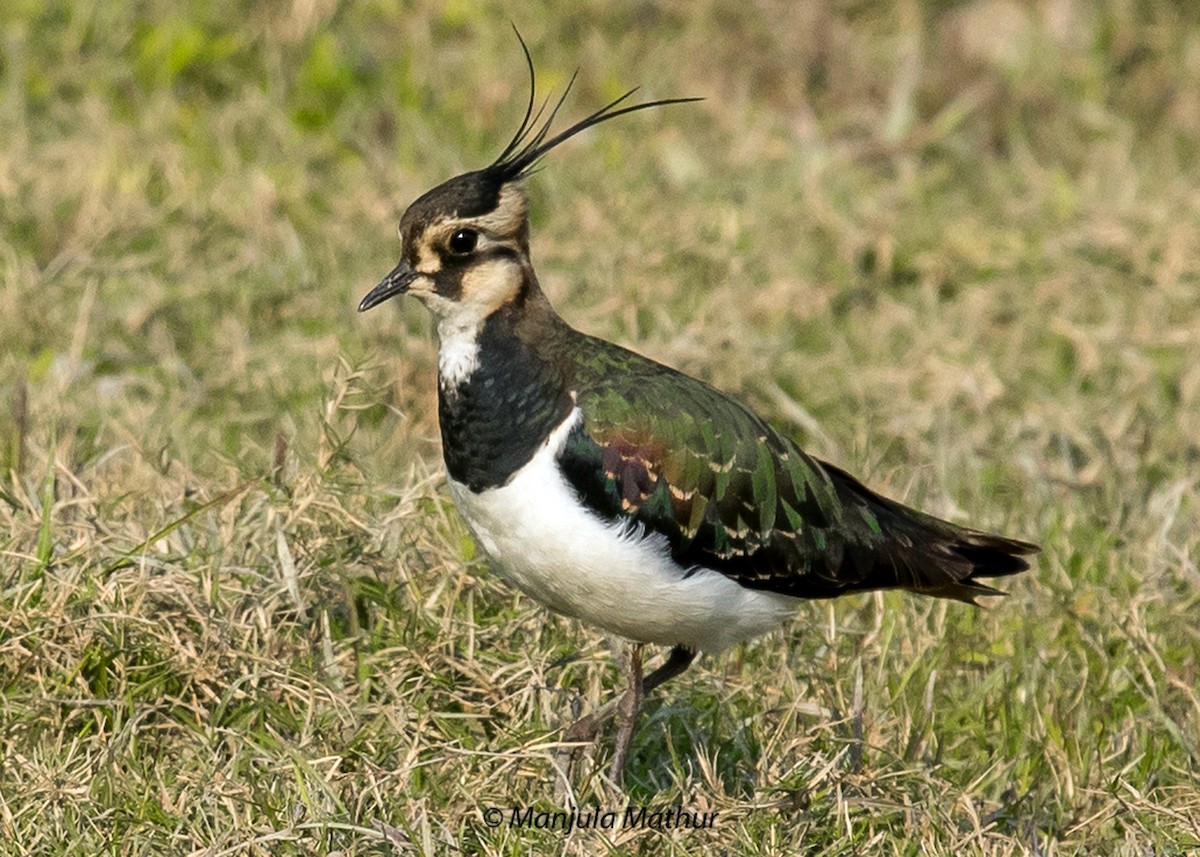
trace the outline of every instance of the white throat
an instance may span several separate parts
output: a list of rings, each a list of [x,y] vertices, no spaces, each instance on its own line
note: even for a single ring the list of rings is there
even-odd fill
[[[454,390],[467,381],[478,366],[479,358],[478,335],[483,323],[475,318],[465,324],[460,320],[453,320],[444,318],[438,323],[439,349],[439,383],[444,390]]]
[[[471,266],[462,277],[460,298],[454,302],[435,293],[425,296],[425,302],[438,318],[439,354],[439,381],[443,390],[453,391],[469,379],[478,366],[479,358],[478,336],[487,317],[519,292],[522,282],[522,268],[506,256],[484,260]]]

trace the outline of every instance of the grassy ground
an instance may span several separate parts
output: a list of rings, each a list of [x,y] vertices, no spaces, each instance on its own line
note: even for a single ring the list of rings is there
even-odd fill
[[[957,3],[662,2],[619,13],[597,0],[565,4],[212,3],[9,0],[0,7],[0,397],[0,766],[0,852],[19,854],[723,853],[1180,854],[1200,847],[1200,345],[1200,18],[1188,3],[974,0]],[[718,813],[714,830],[532,831],[486,825],[488,808],[554,810],[552,747],[571,711],[606,699],[618,682],[602,638],[515,595],[477,555],[443,488],[434,407],[435,344],[423,309],[405,304],[357,317],[354,303],[396,261],[398,212],[431,184],[488,162],[518,122],[527,86],[510,15],[529,42],[547,90],[582,69],[568,112],[578,117],[634,84],[648,96],[705,95],[705,103],[622,119],[562,148],[532,182],[535,260],[545,289],[568,320],[733,390],[815,451],[929,511],[1042,543],[1038,565],[986,611],[893,594],[806,605],[785,631],[696,667],[660,695],[634,745],[629,801]],[[574,785],[579,807],[619,810],[626,802],[603,782],[604,749]]]

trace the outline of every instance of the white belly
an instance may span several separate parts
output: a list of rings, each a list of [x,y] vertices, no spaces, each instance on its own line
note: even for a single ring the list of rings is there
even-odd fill
[[[526,593],[548,607],[634,641],[672,645],[679,644],[712,652],[771,630],[792,613],[796,598],[744,588],[718,572],[700,567],[689,571],[670,558],[666,537],[624,525],[607,523],[584,508],[560,473],[555,459],[569,432],[582,416],[577,408],[552,433],[531,459],[506,485],[476,493],[450,478],[452,497],[477,540],[505,577]]]

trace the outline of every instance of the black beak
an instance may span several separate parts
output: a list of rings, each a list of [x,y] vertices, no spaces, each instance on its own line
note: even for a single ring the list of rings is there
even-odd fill
[[[396,266],[385,278],[365,295],[358,307],[359,313],[370,309],[394,296],[406,293],[412,282],[419,275],[403,259]]]

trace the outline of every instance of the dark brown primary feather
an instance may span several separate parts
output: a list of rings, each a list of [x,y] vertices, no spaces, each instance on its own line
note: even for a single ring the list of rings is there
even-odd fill
[[[1040,551],[1037,545],[953,524],[916,510],[874,492],[842,469],[821,460],[819,465],[831,476],[846,507],[866,507],[878,521],[883,538],[877,542],[880,554],[867,581],[883,580],[882,586],[872,583],[863,588],[897,587],[923,593],[974,603],[974,596],[1003,594],[979,580],[1011,575],[1027,570],[1030,565],[1024,557]]]

